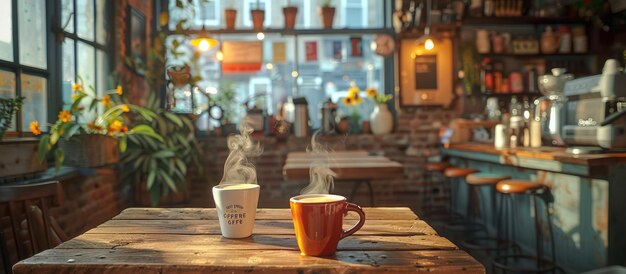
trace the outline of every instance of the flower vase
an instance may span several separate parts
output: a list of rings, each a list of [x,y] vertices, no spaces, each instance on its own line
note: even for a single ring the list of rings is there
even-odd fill
[[[371,130],[373,134],[377,135],[381,135],[390,133],[393,127],[393,117],[386,104],[378,104],[375,108],[373,112],[370,117]]]
[[[350,118],[348,119],[349,123],[349,133],[356,134],[354,133],[359,133],[361,132],[361,128],[360,119]]]

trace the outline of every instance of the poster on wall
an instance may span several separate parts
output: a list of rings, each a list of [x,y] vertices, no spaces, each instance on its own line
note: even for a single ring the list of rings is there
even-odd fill
[[[285,42],[274,42],[272,45],[273,58],[273,62],[277,64],[282,64],[286,63],[287,60],[286,55],[286,46]]]
[[[230,41],[223,43],[222,48],[223,55],[222,68],[224,73],[250,73],[259,72],[261,69],[263,61],[263,45],[261,41]]]
[[[362,38],[360,37],[352,37],[350,38],[351,52],[351,56],[354,57],[362,57],[363,55]]]
[[[308,62],[313,62],[318,60],[318,56],[317,41],[307,41],[309,42],[305,42],[305,60]]]
[[[341,61],[343,57],[342,50],[342,41],[336,40],[337,41],[332,41],[332,53],[333,59]]]
[[[421,56],[416,56],[414,60],[415,87],[415,90],[437,90],[437,55],[423,55]]]

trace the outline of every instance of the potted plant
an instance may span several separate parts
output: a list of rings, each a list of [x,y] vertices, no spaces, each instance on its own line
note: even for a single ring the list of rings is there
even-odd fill
[[[379,94],[376,89],[370,88],[367,92],[368,97],[376,103],[376,107],[370,117],[371,130],[373,134],[377,135],[381,135],[390,133],[393,127],[393,118],[391,113],[388,109],[387,102],[392,99],[392,95],[387,95]]]
[[[264,10],[260,9],[260,0],[257,0],[255,9],[252,9],[251,12],[252,21],[254,30],[262,30],[265,16],[265,14]]]
[[[296,23],[296,19],[298,11],[298,7],[296,6],[292,6],[290,0],[287,1],[287,6],[283,7],[284,20],[285,22],[284,28],[287,29],[294,29]]]
[[[321,16],[323,28],[327,29],[332,28],[335,12],[335,7],[331,6],[331,0],[322,0],[320,6],[319,12]]]
[[[17,98],[0,98],[0,141],[2,140],[7,129],[10,127],[13,120],[13,115],[21,109],[23,103],[24,97],[19,97]]]
[[[338,128],[340,132],[345,130],[347,122],[348,133],[359,133],[361,130],[361,115],[359,107],[362,101],[360,94],[359,96],[360,91],[357,86],[353,86],[348,89],[348,95],[342,98],[342,102],[343,106],[347,107],[347,111],[340,116],[339,124]]]
[[[145,107],[157,115],[153,120],[140,115],[134,115],[133,120],[139,124],[154,129],[156,133],[163,138],[163,142],[158,142],[148,136],[142,135],[136,135],[128,136],[128,146],[121,158],[121,180],[133,186],[134,198],[136,205],[144,206],[169,205],[180,203],[187,199],[189,194],[187,176],[190,166],[196,167],[198,171],[202,171],[198,159],[200,147],[195,136],[195,128],[192,121],[187,117],[169,112],[161,106],[161,102],[153,92],[147,99]]]
[[[236,99],[236,96],[233,82],[224,82],[220,84],[218,95],[210,97],[211,105],[219,106],[222,111],[222,115],[220,129],[222,135],[226,136],[230,134],[237,133],[237,127],[235,123],[234,124],[237,113],[236,108],[239,104],[235,103]]]
[[[224,10],[225,24],[225,28],[228,30],[234,30],[235,28],[236,21],[237,15],[237,11],[234,7],[232,3],[234,2],[230,0],[231,4],[229,7]]]
[[[39,160],[43,161],[48,153],[54,150],[55,166],[57,171],[63,163],[74,166],[87,167],[96,167],[117,162],[119,158],[118,150],[124,152],[127,146],[127,138],[136,134],[143,135],[161,142],[162,138],[151,128],[145,125],[138,125],[129,129],[130,121],[126,113],[136,113],[150,121],[156,117],[155,113],[145,108],[127,103],[121,103],[123,90],[119,84],[116,89],[107,91],[100,99],[93,88],[85,89],[82,83],[82,79],[78,77],[80,81],[72,86],[74,93],[72,97],[73,101],[69,109],[60,111],[58,115],[58,119],[54,124],[50,124],[50,132],[41,136],[38,148]],[[31,132],[36,135],[41,135],[41,131],[37,120],[30,123]],[[97,109],[98,105],[102,105],[102,112],[98,113]]]

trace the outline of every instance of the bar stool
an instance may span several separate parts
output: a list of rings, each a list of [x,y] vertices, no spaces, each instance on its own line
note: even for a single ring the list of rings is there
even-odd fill
[[[454,182],[459,182],[469,174],[477,173],[478,171],[474,169],[468,168],[464,168],[450,167],[445,169],[444,176],[447,177],[450,185],[449,206],[449,214],[451,220],[447,224],[449,229],[453,226],[459,226],[463,229],[460,230],[467,230],[475,224],[470,223],[465,220],[459,220],[454,218],[454,208],[456,208],[456,199],[454,199],[453,194],[458,191],[458,185],[456,192],[453,189]]]
[[[516,211],[512,208],[514,195],[532,195],[531,200],[534,211],[534,224],[536,240],[536,256],[521,254],[507,254],[495,257],[492,266],[493,273],[496,273],[496,269],[500,269],[505,273],[509,271],[514,272],[539,273],[551,272],[555,274],[556,268],[556,262],[553,233],[552,229],[551,216],[548,206],[553,200],[549,188],[538,182],[523,180],[504,180],[496,184],[496,191],[502,195],[500,201],[501,205],[500,209],[504,208],[504,197],[510,201],[511,209],[511,213]],[[537,198],[543,199],[546,211],[546,215],[551,252],[551,258],[547,259],[543,257],[545,237],[542,227],[542,222],[540,219]],[[525,266],[520,266],[519,261],[525,261],[535,263],[535,267]],[[505,228],[504,232],[508,234],[508,223],[504,223]],[[498,224],[500,221],[503,216],[498,216]],[[512,261],[517,261],[516,265],[511,264]],[[501,234],[497,236],[504,239]],[[500,210],[501,215],[505,210]],[[503,231],[498,229],[499,234]],[[514,229],[512,233],[514,236]]]
[[[492,199],[491,208],[496,208],[495,206],[496,194],[495,187],[498,182],[505,180],[510,179],[510,176],[501,174],[485,172],[468,174],[465,179],[469,187],[469,191],[471,192],[476,189],[488,187],[490,191]],[[485,232],[487,236],[481,237],[474,237],[464,241],[461,243],[466,249],[477,250],[495,250],[501,247],[504,241],[496,236],[489,236],[485,226]],[[478,201],[479,209],[482,209],[482,200],[479,190]],[[493,246],[480,244],[480,242],[495,243]],[[495,224],[497,230],[497,225]]]
[[[425,180],[425,184],[424,188],[427,189],[422,197],[422,205],[426,205],[424,215],[428,216],[437,212],[433,210],[433,205],[432,193],[432,189],[434,186],[434,174],[439,173],[443,174],[444,170],[450,166],[450,164],[446,162],[432,162],[426,164],[426,170],[427,172]]]

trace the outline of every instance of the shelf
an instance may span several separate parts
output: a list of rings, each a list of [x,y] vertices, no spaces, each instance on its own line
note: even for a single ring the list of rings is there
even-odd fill
[[[462,21],[464,26],[494,25],[514,25],[527,24],[531,25],[552,24],[587,24],[587,22],[579,18],[557,17],[537,17],[521,16],[519,17],[470,17],[466,18]]]
[[[488,97],[508,97],[512,96],[531,97],[538,97],[543,96],[542,94],[538,92],[534,93],[525,92],[519,93],[512,93],[508,92],[510,93],[482,93],[478,94],[481,96]]]
[[[179,33],[175,31],[169,31],[167,35],[173,35],[177,34],[186,35],[211,35],[222,34],[226,35],[247,34],[255,34],[261,32],[265,34],[272,34],[289,35],[293,36],[298,35],[329,35],[364,34],[381,34],[379,33],[393,34],[393,30],[384,28],[368,28],[364,29],[350,28],[315,29],[285,29],[267,28],[262,30],[244,29],[234,29],[236,30],[218,29],[192,30],[186,30]]]
[[[486,54],[478,54],[482,57],[498,57],[505,58],[503,57],[522,58],[555,58],[564,57],[568,58],[577,57],[591,57],[596,54],[590,53],[568,53],[546,54],[541,54],[543,53],[535,54],[524,54],[502,53],[488,53]]]

